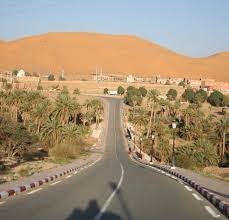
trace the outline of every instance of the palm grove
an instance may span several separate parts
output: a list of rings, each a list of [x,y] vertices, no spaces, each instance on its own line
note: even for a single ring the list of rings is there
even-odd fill
[[[20,160],[26,154],[27,154],[35,148],[41,147],[55,157],[75,159],[85,148],[84,138],[88,136],[90,132],[90,127],[94,122],[98,127],[98,123],[101,121],[103,113],[103,106],[100,100],[94,99],[86,100],[84,104],[81,106],[77,100],[77,95],[70,95],[67,89],[63,89],[56,97],[54,100],[43,95],[41,91],[10,90],[6,91],[0,91],[0,152],[1,160],[8,158]]]
[[[130,85],[127,89],[125,97],[125,103],[129,106],[126,115],[127,121],[133,125],[136,139],[135,141],[139,143],[140,148],[158,160],[165,163],[171,163],[174,155],[176,166],[194,169],[200,169],[209,166],[229,166],[229,116],[227,110],[224,106],[229,106],[229,102],[228,97],[217,91],[212,92],[209,97],[207,92],[201,89],[197,91],[187,87],[184,92],[178,100],[177,95],[177,90],[171,89],[166,93],[167,99],[160,99],[160,92],[154,88],[148,91],[143,87],[137,88]],[[222,107],[223,111],[216,114],[211,113],[212,106]],[[201,108],[204,102],[209,102],[209,114],[205,113]],[[174,134],[176,138],[176,147],[174,153],[171,142]],[[154,144],[154,149],[152,149],[152,142],[151,137],[155,137]],[[171,128],[174,121],[176,125],[175,129]]]

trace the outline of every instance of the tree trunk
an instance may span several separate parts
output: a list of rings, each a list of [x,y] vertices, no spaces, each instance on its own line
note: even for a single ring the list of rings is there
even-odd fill
[[[225,133],[225,129],[223,132],[223,138],[222,151],[222,156],[221,160],[223,160],[225,152],[225,138],[226,134]]]
[[[153,118],[154,111],[153,110],[154,106],[152,103],[151,110],[150,118],[148,126],[147,134],[146,138],[150,137],[149,136],[150,131],[152,122],[152,118]]]

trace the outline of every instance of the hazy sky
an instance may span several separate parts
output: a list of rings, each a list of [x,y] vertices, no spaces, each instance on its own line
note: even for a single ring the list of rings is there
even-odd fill
[[[196,57],[205,56],[222,51],[229,51],[229,0],[0,0],[0,39],[5,40],[10,40],[19,38],[25,36],[55,31],[86,32],[96,32],[116,34],[123,34],[136,35],[149,40],[180,53],[187,55]]]

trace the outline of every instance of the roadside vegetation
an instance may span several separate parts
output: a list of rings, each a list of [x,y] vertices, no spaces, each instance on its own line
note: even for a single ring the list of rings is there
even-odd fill
[[[88,154],[88,148],[91,143],[90,135],[92,126],[97,127],[103,118],[103,105],[101,101],[97,99],[88,99],[81,105],[77,99],[80,94],[79,88],[75,90],[71,95],[66,87],[60,90],[55,98],[50,98],[42,94],[41,90],[34,91],[18,90],[9,89],[0,91],[0,174],[8,173],[13,168],[28,161],[41,160],[66,162]],[[35,167],[24,167],[18,171],[19,176],[23,175],[25,176],[40,170]],[[15,179],[15,176],[10,179]]]
[[[125,122],[127,127],[132,130],[133,138],[140,148],[160,162],[172,164],[172,158],[175,157],[175,165],[181,167],[198,171],[202,171],[207,167],[229,167],[229,115],[228,111],[229,103],[229,97],[217,91],[212,92],[210,95],[205,91],[201,89],[195,91],[191,88],[186,88],[179,98],[176,89],[169,89],[166,95],[166,99],[161,97],[159,91],[155,89],[147,90],[140,88],[129,86],[126,91],[124,99],[125,105]],[[173,138],[175,138],[175,148],[173,154]],[[211,108],[217,108],[218,112],[213,112]],[[176,123],[176,128],[172,128],[172,123]],[[229,177],[229,171],[226,177]]]

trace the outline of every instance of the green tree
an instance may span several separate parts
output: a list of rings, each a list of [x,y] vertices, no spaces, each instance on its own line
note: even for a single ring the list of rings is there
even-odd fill
[[[119,86],[117,90],[117,92],[119,95],[123,95],[125,93],[125,89],[121,86]]]
[[[223,159],[225,154],[226,138],[226,134],[229,134],[229,115],[227,114],[225,115],[224,115],[222,119],[217,123],[216,131],[221,139],[222,147],[220,150],[220,156],[222,162]]]
[[[199,90],[195,93],[195,96],[193,102],[198,104],[199,103],[204,103],[207,99],[208,95],[207,92],[201,89]]]
[[[84,130],[83,128],[82,130],[82,126],[77,125],[74,123],[71,122],[69,123],[62,128],[62,132],[64,140],[69,143],[73,143],[79,138],[83,138],[81,137],[85,135]]]
[[[176,99],[177,95],[177,91],[174,89],[169,89],[169,90],[166,95],[168,100],[170,100],[171,101]]]
[[[140,91],[136,88],[132,86],[129,86],[127,89],[127,91],[124,102],[128,105],[132,107],[133,107],[134,113],[135,111],[136,106],[141,104],[142,102],[142,97]]]
[[[101,101],[97,99],[92,99],[91,102],[90,106],[91,105],[93,110],[95,114],[96,123],[96,127],[98,127],[102,114],[104,109],[103,110],[103,105]]]
[[[208,98],[208,102],[213,106],[221,106],[223,105],[224,95],[220,92],[216,90],[212,92]]]
[[[12,72],[13,77],[14,76],[17,76],[18,72],[18,70],[14,69]]]
[[[59,122],[59,121],[53,118],[51,118],[46,121],[41,131],[41,138],[48,147],[53,147],[57,144],[62,140],[63,136],[61,132],[62,128],[62,126]]]
[[[7,121],[0,118],[0,149],[5,153],[8,158],[21,157],[27,152],[28,152],[32,144],[34,144],[38,141],[37,137],[32,135],[27,131],[25,127],[20,124],[16,122]]]
[[[195,95],[194,91],[192,90],[194,89],[188,88],[186,89],[185,90],[183,94],[182,93],[182,98],[186,101],[191,102],[189,103],[193,102]]]
[[[75,118],[76,113],[79,111],[79,107],[80,107],[78,103],[69,96],[69,94],[64,93],[60,93],[57,97],[55,101],[55,103],[54,114],[56,119],[59,120],[62,125],[66,124],[69,122],[70,118]]]
[[[177,165],[186,168],[197,169],[208,166],[214,166],[218,164],[219,160],[215,147],[206,139],[205,138],[201,138],[197,140],[192,144],[187,144],[182,146],[177,149],[176,155],[176,159]]]
[[[146,91],[145,87],[139,87],[139,91],[140,91],[142,97],[146,97],[147,93],[147,89]]]
[[[147,99],[149,107],[150,112],[150,116],[149,120],[147,133],[146,137],[148,138],[149,137],[152,124],[153,120],[155,123],[155,110],[158,100],[159,102],[158,98],[159,94],[160,96],[160,92],[158,90],[154,89],[151,90],[150,89],[147,95]]]
[[[52,74],[51,73],[48,77],[49,82],[50,81],[54,81],[55,79],[54,75]]]
[[[48,99],[45,99],[38,103],[38,105],[34,108],[33,108],[31,113],[35,123],[37,125],[37,129],[36,133],[38,134],[40,131],[41,127],[45,122],[47,120],[50,113],[50,103]]]

